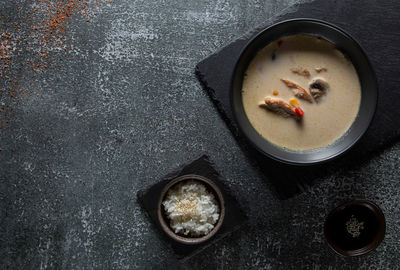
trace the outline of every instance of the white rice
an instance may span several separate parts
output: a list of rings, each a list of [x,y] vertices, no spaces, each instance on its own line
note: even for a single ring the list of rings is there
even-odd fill
[[[208,191],[205,186],[197,181],[190,180],[178,184],[172,187],[168,192],[166,197],[162,203],[164,207],[166,214],[170,221],[170,226],[176,234],[188,235],[197,237],[207,235],[214,227],[219,218],[219,214],[220,210],[217,202],[215,199],[213,194]]]

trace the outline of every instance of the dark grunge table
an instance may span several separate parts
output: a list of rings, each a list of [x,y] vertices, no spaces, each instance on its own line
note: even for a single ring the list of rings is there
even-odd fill
[[[282,201],[275,197],[271,187],[249,163],[194,75],[194,66],[201,60],[290,6],[297,1],[224,0],[188,1],[149,1],[115,0],[105,4],[98,10],[92,6],[87,9],[89,15],[76,14],[65,21],[65,34],[56,50],[47,46],[47,58],[52,64],[44,72],[23,68],[14,73],[12,79],[27,92],[17,94],[24,100],[13,105],[13,115],[3,121],[0,131],[0,251],[0,269],[205,269],[326,269],[394,269],[400,265],[399,251],[400,231],[399,186],[400,144],[394,144],[349,171],[334,170],[312,188],[289,200]],[[249,218],[247,225],[181,265],[154,231],[136,200],[137,191],[150,185],[175,168],[197,157],[201,153],[207,153]],[[358,258],[341,258],[326,246],[322,231],[324,217],[335,205],[354,198],[369,198],[382,207],[387,219],[387,235],[376,251]],[[0,1],[0,12],[10,24],[22,18],[21,12],[33,10],[37,1]],[[13,63],[30,63],[39,52],[40,44],[14,45],[18,48],[38,48],[30,50],[22,50]],[[32,27],[25,23],[14,25],[9,32],[14,38]],[[7,89],[2,87],[1,107],[9,102]]]

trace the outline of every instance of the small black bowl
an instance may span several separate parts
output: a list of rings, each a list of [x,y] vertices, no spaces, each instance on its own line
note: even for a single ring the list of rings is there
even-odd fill
[[[339,254],[346,256],[356,256],[364,254],[376,248],[382,241],[384,237],[386,229],[386,224],[384,215],[381,209],[373,202],[366,200],[355,200],[341,205],[332,210],[325,221],[324,230],[325,237],[330,247]]]
[[[353,146],[361,137],[365,132],[373,118],[377,103],[378,87],[375,73],[366,55],[360,46],[352,37],[336,26],[323,21],[311,19],[294,19],[278,23],[267,28],[254,37],[243,49],[237,62],[231,80],[231,105],[233,109],[235,119],[242,133],[253,146],[266,156],[285,163],[296,165],[312,165],[328,161],[342,154]],[[283,148],[271,143],[260,135],[253,127],[248,119],[244,110],[242,99],[242,87],[244,75],[251,61],[258,51],[279,38],[298,34],[304,34],[319,37],[328,41],[333,44],[350,59],[356,69],[361,85],[361,101],[359,111],[354,122],[349,129],[343,136],[333,143],[325,147],[307,151],[294,151]]]
[[[186,174],[188,175],[183,175],[170,181],[162,190],[158,202],[157,215],[162,229],[169,237],[178,242],[184,244],[190,245],[194,245],[202,243],[212,238],[218,231],[221,227],[223,223],[225,215],[225,203],[224,198],[221,191],[217,185],[209,179],[199,175],[191,174]],[[169,190],[174,186],[180,183],[185,182],[190,180],[196,181],[206,186],[207,190],[213,194],[216,200],[219,204],[220,211],[220,215],[218,220],[214,227],[207,235],[199,237],[195,237],[185,236],[177,234],[170,228],[169,223],[170,222],[166,215],[164,208],[162,204]]]

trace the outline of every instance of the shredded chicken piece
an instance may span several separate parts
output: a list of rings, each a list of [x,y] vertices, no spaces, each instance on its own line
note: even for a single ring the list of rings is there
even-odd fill
[[[310,72],[306,69],[296,68],[292,68],[291,71],[293,73],[301,76],[308,77],[310,76]]]
[[[285,83],[289,88],[291,88],[295,89],[294,94],[297,97],[308,101],[311,103],[313,102],[311,97],[307,91],[299,85],[291,81],[285,79],[281,79],[281,81]]]
[[[285,102],[281,99],[273,97],[266,97],[264,101],[264,103],[259,104],[259,106],[281,115],[285,117],[293,117],[297,119],[298,119],[298,117],[295,111],[294,107]]]
[[[319,73],[324,71],[325,73],[327,70],[327,68],[323,67],[317,67],[316,69],[315,67],[315,71]]]

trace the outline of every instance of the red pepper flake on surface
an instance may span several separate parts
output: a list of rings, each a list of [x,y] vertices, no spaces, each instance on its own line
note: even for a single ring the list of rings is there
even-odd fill
[[[10,118],[15,114],[14,107],[20,103],[27,105],[23,101],[29,102],[29,99],[21,97],[32,94],[26,87],[30,90],[37,86],[36,81],[40,81],[40,77],[51,65],[50,58],[58,58],[62,60],[64,56],[73,50],[71,39],[67,39],[69,30],[72,22],[71,18],[80,16],[84,19],[90,20],[101,10],[103,5],[109,5],[112,1],[105,0],[101,0],[94,2],[91,0],[32,0],[28,1],[22,1],[22,4],[16,6],[17,13],[12,17],[0,13],[0,126],[4,126],[4,122],[10,122]],[[27,55],[25,61],[21,61],[16,58],[20,54]],[[20,74],[28,74],[27,77],[19,80]]]

